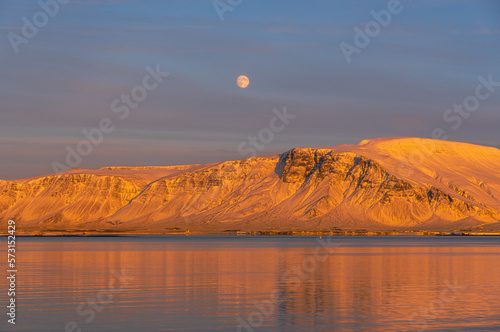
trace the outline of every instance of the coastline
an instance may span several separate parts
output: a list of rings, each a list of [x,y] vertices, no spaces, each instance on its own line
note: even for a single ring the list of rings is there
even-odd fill
[[[44,231],[16,234],[16,237],[118,237],[151,236],[169,236],[173,235],[184,236],[188,236],[192,235],[199,236],[221,236],[226,235],[249,236],[376,236],[380,237],[389,236],[479,236],[500,236],[500,231],[482,232],[459,231],[455,232],[429,231],[364,231],[360,230],[348,231],[336,231],[322,230],[300,231],[252,230],[248,231],[230,230],[207,232],[195,232],[187,230],[170,231],[162,232],[127,232],[105,231],[86,231],[82,232],[78,231],[61,231]],[[6,233],[0,233],[0,237],[6,237],[10,235]]]

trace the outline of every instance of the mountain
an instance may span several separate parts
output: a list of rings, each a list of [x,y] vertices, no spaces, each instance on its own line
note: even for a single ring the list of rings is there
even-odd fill
[[[363,141],[356,145],[345,145],[317,148],[294,148],[277,156],[261,157],[199,165],[159,167],[108,167],[97,170],[75,170],[58,174],[12,181],[0,180],[0,221],[4,226],[9,219],[15,219],[18,231],[29,233],[53,231],[96,231],[162,233],[175,229],[208,232],[227,230],[315,230],[323,229],[366,230],[456,230],[468,227],[498,227],[500,220],[500,150],[495,148],[455,142],[416,138],[381,138]]]

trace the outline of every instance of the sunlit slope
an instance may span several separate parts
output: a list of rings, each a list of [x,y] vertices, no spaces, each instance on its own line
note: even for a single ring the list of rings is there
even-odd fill
[[[366,140],[357,145],[351,147],[350,151],[377,161],[380,165],[398,177],[407,181],[419,184],[429,184],[444,190],[450,189],[457,195],[470,200],[480,202],[492,208],[500,209],[500,203],[498,195],[500,191],[500,150],[495,148],[462,143],[416,138],[402,138],[398,139],[382,138],[383,139]],[[339,145],[338,151],[348,147]]]
[[[78,170],[58,175],[14,181],[0,181],[0,215],[4,224],[7,219],[14,219],[27,228],[78,229],[92,229],[159,232],[171,228],[199,230],[244,229],[326,229],[336,227],[346,229],[407,229],[450,230],[470,226],[499,223],[500,219],[500,149],[469,144],[414,138],[387,138],[364,141],[356,145],[346,145],[323,148],[295,148],[278,156],[263,157],[201,165],[155,168],[106,168],[95,171]]]
[[[0,180],[0,214],[3,223],[8,219],[13,219],[27,226],[31,224],[47,227],[64,224],[71,227],[84,221],[100,219],[110,216],[140,193],[145,186],[159,177],[182,172],[183,166],[179,166],[180,170],[169,167],[159,168],[107,168],[99,170],[75,170],[61,174],[11,181]],[[188,166],[192,168],[197,166]]]

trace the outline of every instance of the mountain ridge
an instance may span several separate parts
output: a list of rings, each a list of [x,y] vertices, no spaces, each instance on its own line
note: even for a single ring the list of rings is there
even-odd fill
[[[195,165],[136,167],[104,167],[97,170],[74,170],[59,174],[16,180],[0,180],[0,220],[4,224],[10,219],[16,220],[16,224],[27,233],[42,231],[97,231],[162,233],[169,229],[191,230],[201,232],[212,232],[226,229],[249,230],[363,229],[372,230],[450,230],[499,224],[500,217],[500,149],[464,143],[417,138],[379,138],[362,141],[358,144],[315,148],[294,148],[278,155]]]

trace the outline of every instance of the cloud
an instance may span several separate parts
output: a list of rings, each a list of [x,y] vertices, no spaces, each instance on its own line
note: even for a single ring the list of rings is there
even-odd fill
[[[484,35],[496,34],[500,34],[500,29],[492,29],[485,27],[483,27],[479,29],[474,31],[475,34]]]

